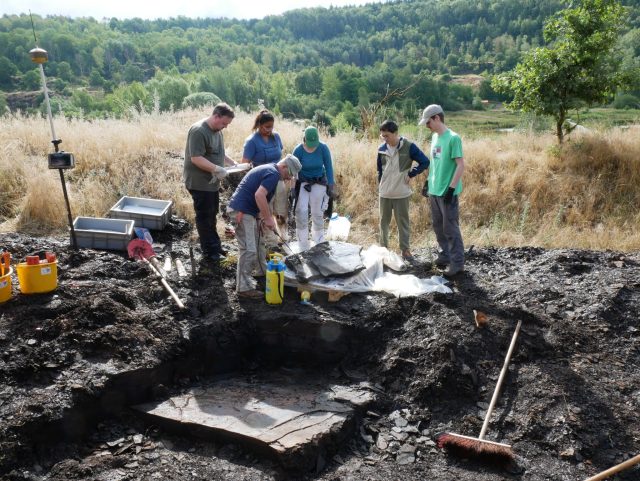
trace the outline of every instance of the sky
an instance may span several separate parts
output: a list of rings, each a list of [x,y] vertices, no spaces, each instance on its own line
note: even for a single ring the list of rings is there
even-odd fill
[[[82,0],[2,0],[0,7],[0,14],[11,14],[30,13],[42,16],[59,15],[70,17],[92,17],[97,20],[114,17],[121,19],[138,17],[145,19],[167,18],[180,16],[217,18],[224,17],[241,19],[262,18],[268,15],[277,15],[289,10],[301,8],[358,5],[369,3],[382,3],[383,0],[219,0],[180,1],[172,0],[105,0],[97,2]]]

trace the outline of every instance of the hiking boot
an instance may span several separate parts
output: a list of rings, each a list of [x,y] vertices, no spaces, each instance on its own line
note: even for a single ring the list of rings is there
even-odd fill
[[[218,262],[226,260],[226,259],[225,255],[224,255],[219,252],[213,252],[215,253],[206,254],[202,257],[208,261],[213,262]]]
[[[237,293],[239,298],[256,299],[258,299],[264,297],[264,293],[263,292],[256,289],[253,289],[245,291],[241,291]]]
[[[413,256],[409,250],[405,250],[402,254],[402,259],[408,264],[412,266],[414,266],[418,264],[418,263],[417,259]]]
[[[449,265],[443,274],[446,277],[453,277],[463,272],[464,272],[464,266],[456,267],[452,265]]]
[[[434,263],[437,267],[442,268],[443,268],[450,264],[450,259],[439,254]]]

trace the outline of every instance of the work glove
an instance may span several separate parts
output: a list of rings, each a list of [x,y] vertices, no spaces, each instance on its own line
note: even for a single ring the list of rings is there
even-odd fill
[[[425,180],[424,184],[421,191],[421,195],[425,197],[426,198],[430,197],[429,196],[428,180]]]
[[[443,197],[444,199],[444,203],[446,204],[450,204],[453,200],[455,188],[449,187],[447,191]]]
[[[216,168],[215,175],[218,180],[221,180],[225,178],[228,174],[227,170],[223,167],[219,166]]]
[[[332,185],[327,185],[327,195],[328,195],[330,199],[334,199],[334,200],[338,198],[338,193],[335,184],[330,184]]]

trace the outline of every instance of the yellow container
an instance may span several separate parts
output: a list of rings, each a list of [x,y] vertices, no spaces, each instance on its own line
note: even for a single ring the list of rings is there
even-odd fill
[[[19,263],[16,267],[20,290],[24,294],[44,293],[52,291],[57,288],[57,261],[53,262],[30,265],[23,263]]]
[[[281,254],[275,253],[269,256],[269,261],[267,262],[266,281],[265,299],[268,304],[275,305],[282,304],[284,293],[284,271],[285,269],[284,258]]]
[[[8,272],[5,272],[6,275],[0,276],[0,303],[8,301],[12,296],[12,281],[11,276],[13,272],[13,268],[10,266]]]

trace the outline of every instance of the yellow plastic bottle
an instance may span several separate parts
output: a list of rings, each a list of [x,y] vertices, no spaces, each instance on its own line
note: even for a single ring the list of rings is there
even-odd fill
[[[266,302],[271,305],[277,305],[282,304],[284,295],[284,271],[285,269],[284,258],[281,254],[276,253],[269,255],[269,260],[267,263],[266,282],[265,297]]]

